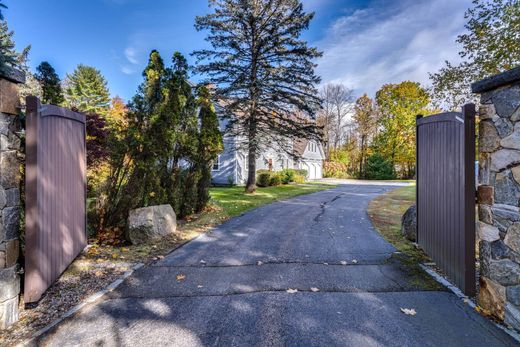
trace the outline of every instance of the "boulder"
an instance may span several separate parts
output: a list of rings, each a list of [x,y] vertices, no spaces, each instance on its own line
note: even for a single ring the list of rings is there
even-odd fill
[[[133,244],[140,244],[150,240],[155,239],[168,234],[175,233],[176,229],[176,215],[173,209],[170,205],[159,205],[157,206],[152,206],[131,210],[128,218],[127,239]]]
[[[411,205],[402,217],[401,222],[401,232],[404,237],[411,241],[415,242],[417,238],[416,239],[417,231],[417,222],[416,205]]]

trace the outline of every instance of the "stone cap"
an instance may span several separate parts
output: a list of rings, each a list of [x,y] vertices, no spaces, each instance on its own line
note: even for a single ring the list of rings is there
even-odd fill
[[[478,81],[471,84],[471,91],[474,93],[481,93],[498,88],[502,86],[511,84],[515,82],[520,82],[520,66],[496,75]]]
[[[22,84],[26,82],[25,73],[22,71],[17,69],[11,68],[7,68],[9,69],[5,72],[0,72],[0,79],[5,79],[15,83]]]

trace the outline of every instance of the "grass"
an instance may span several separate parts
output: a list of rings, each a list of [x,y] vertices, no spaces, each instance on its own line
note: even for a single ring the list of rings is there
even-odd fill
[[[368,209],[368,214],[374,226],[386,240],[390,242],[401,254],[398,257],[405,267],[415,278],[416,285],[425,289],[436,290],[444,289],[437,282],[423,272],[417,264],[429,261],[431,261],[423,252],[401,234],[401,217],[410,206],[415,203],[416,193],[416,187],[413,185],[399,188],[391,191],[376,198],[370,202]]]

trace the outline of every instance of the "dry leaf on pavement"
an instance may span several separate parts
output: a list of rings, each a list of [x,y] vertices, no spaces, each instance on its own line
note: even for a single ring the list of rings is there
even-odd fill
[[[293,289],[289,288],[286,292],[292,294],[298,292],[298,290],[297,289]]]
[[[181,281],[185,279],[187,277],[183,274],[177,274],[176,277],[177,281]]]
[[[401,308],[401,310],[404,314],[414,316],[418,313],[414,310],[416,309]]]
[[[313,292],[319,292],[319,288],[313,287],[312,287],[309,289]]]

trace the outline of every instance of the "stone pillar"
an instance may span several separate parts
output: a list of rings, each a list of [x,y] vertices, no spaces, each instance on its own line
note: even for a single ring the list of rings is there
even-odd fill
[[[20,100],[18,88],[18,84],[25,81],[24,74],[14,70],[7,74],[0,74],[0,329],[4,329],[18,320],[18,311],[20,287],[20,267],[18,263],[19,251],[20,193],[20,162],[18,158],[18,152],[20,148],[20,128],[18,118],[20,111]]]
[[[478,212],[477,239],[479,243],[480,259],[480,290],[477,303],[491,314],[515,329],[520,330],[520,175],[520,67],[472,84],[472,92],[481,94],[481,103],[479,109],[480,122],[479,127],[479,161]]]

